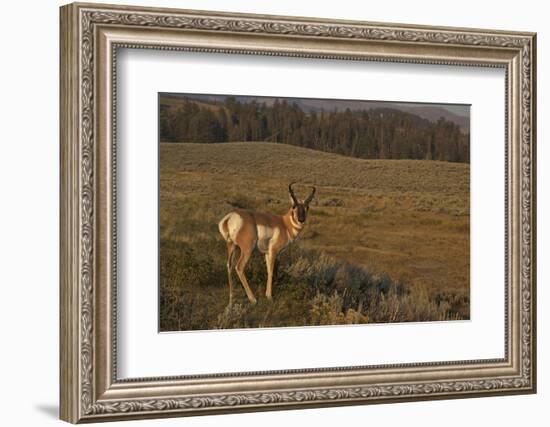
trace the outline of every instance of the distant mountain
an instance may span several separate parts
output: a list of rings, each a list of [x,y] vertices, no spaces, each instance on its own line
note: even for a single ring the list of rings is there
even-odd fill
[[[417,115],[433,122],[437,122],[442,116],[445,120],[453,122],[460,127],[463,132],[469,132],[470,128],[470,120],[469,116],[464,116],[456,114],[444,108],[435,106],[423,106],[407,107],[407,105],[401,104],[400,109]]]
[[[401,110],[419,116],[432,122],[437,122],[441,117],[458,125],[463,132],[468,132],[470,127],[470,122],[469,115],[460,115],[452,112],[445,108],[438,105],[390,102],[378,101],[330,100],[304,99],[292,99],[303,111],[313,111],[317,112],[334,110],[339,111],[344,111],[349,108],[351,110],[362,110],[379,109],[383,108]]]

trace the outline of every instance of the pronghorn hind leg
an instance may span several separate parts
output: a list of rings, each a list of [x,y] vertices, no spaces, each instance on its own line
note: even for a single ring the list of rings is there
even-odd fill
[[[232,306],[233,294],[233,284],[232,271],[235,266],[235,258],[236,250],[238,246],[231,242],[227,242],[227,248],[228,252],[227,261],[226,265],[227,265],[228,282],[229,288],[229,305]]]
[[[271,300],[272,298],[272,285],[274,265],[275,262],[276,254],[272,251],[271,250],[266,253],[265,258],[267,268],[268,278],[267,276],[266,295],[267,299]]]
[[[253,250],[244,250],[240,247],[241,251],[240,256],[236,266],[236,271],[239,278],[244,288],[248,298],[252,304],[255,304],[257,301],[249,285],[244,272],[246,265],[249,260]]]

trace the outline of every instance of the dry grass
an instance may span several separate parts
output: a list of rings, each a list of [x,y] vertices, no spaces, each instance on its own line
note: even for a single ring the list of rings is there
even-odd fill
[[[170,330],[342,323],[352,323],[469,318],[469,165],[430,161],[404,160],[362,160],[280,144],[247,142],[216,144],[160,144],[161,330]],[[226,309],[227,289],[225,266],[225,246],[217,232],[217,221],[235,206],[283,214],[288,208],[287,184],[291,181],[299,181],[298,194],[306,194],[308,184],[317,186],[317,196],[312,206],[305,231],[278,263],[274,286],[274,303],[267,303],[261,294],[265,281],[265,268],[259,256],[255,256],[246,273],[259,300],[258,306],[250,307],[244,298],[230,310]],[[316,265],[326,256],[326,264],[348,278],[335,278],[326,288],[315,286],[303,265],[300,274],[293,274],[305,260],[311,265]],[[361,291],[350,291],[353,280],[358,281]]]

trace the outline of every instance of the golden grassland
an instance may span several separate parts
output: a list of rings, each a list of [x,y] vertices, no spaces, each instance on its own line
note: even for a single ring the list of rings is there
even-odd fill
[[[248,142],[213,144],[179,143],[162,143],[160,147],[160,206],[161,330],[174,330],[405,321],[469,319],[469,165],[434,161],[357,159],[282,144]],[[228,293],[224,243],[217,229],[217,222],[235,206],[280,214],[285,213],[289,207],[287,187],[290,181],[297,181],[296,192],[305,198],[311,184],[317,187],[316,197],[310,209],[305,230],[289,249],[277,259],[272,302],[265,300],[265,264],[257,253],[251,261],[246,274],[259,301],[255,307],[248,304],[241,286],[236,286],[238,301],[233,307],[227,307]]]

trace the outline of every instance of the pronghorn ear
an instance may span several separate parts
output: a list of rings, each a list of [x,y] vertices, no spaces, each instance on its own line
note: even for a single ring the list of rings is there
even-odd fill
[[[296,204],[294,200],[290,194],[289,196],[289,200],[292,208],[295,208],[296,206]]]

